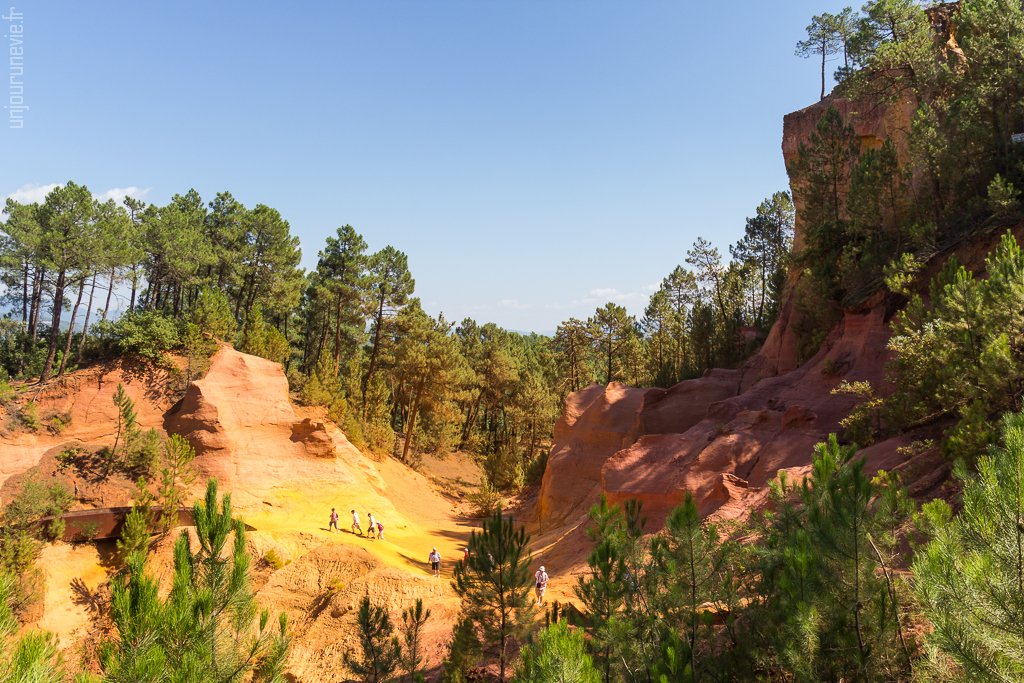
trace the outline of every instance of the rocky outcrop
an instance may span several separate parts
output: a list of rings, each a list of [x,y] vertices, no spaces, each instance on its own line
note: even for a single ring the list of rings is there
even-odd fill
[[[614,382],[605,387],[592,385],[581,391],[570,394],[566,401],[566,410],[556,426],[553,443],[542,483],[539,504],[540,522],[545,527],[562,523],[580,509],[585,510],[599,497],[602,466],[607,459],[622,448],[624,439],[632,428],[635,414],[647,390],[633,388]]]
[[[165,416],[166,431],[184,436],[196,451],[196,464],[206,475],[215,477],[229,490],[251,494],[285,482],[306,478],[330,478],[339,485],[352,482],[353,477],[335,456],[359,454],[339,430],[329,430],[325,422],[297,417],[288,399],[288,384],[280,364],[236,351],[223,345],[214,356],[209,370],[203,378],[191,384],[180,404]],[[252,501],[242,497],[239,501],[242,505]]]

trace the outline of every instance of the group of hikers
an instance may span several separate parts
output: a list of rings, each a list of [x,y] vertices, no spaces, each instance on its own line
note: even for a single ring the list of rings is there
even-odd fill
[[[549,579],[543,565],[535,574],[535,588],[538,607],[544,604],[543,600]],[[384,524],[374,519],[372,512],[368,512],[367,516],[369,524],[368,531],[369,538],[373,539],[384,540]],[[433,578],[440,578],[441,555],[435,546],[428,556]],[[339,515],[333,507],[331,511],[328,531],[339,534],[338,521]],[[353,509],[351,513],[353,517],[352,533],[366,536],[362,530],[358,513]],[[470,552],[468,546],[464,550],[464,560],[468,561]]]
[[[367,534],[364,534],[360,523],[359,515],[354,509],[350,511],[353,517],[352,534],[358,534],[377,540],[386,540],[384,537],[384,525],[379,521],[375,520],[372,512],[367,513],[369,525],[368,524]],[[332,507],[328,531],[335,533],[339,533],[338,521],[339,517],[335,509]]]

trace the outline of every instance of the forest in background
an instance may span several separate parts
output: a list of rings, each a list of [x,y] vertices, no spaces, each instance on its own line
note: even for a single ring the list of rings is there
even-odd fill
[[[6,378],[44,382],[92,361],[122,354],[169,367],[183,386],[200,376],[216,346],[210,338],[233,343],[236,349],[282,363],[292,389],[306,405],[322,405],[357,445],[376,452],[393,452],[412,465],[419,453],[465,450],[502,460],[496,487],[518,485],[550,434],[566,394],[596,382],[622,381],[633,386],[669,386],[712,367],[734,366],[755,350],[777,316],[789,266],[794,211],[787,193],[778,193],[758,206],[727,261],[707,242],[699,238],[681,265],[665,278],[639,320],[611,301],[586,320],[571,319],[560,325],[554,338],[512,332],[467,318],[458,323],[422,311],[405,254],[391,245],[371,254],[363,237],[349,224],[337,229],[318,253],[317,267],[308,273],[299,267],[301,251],[287,221],[269,206],[246,208],[225,191],[206,203],[193,189],[160,208],[129,197],[122,206],[96,201],[85,186],[71,182],[52,191],[42,204],[22,205],[8,199],[0,232],[0,272],[8,311],[0,329],[0,367]],[[115,295],[127,298],[126,312],[115,318],[110,315]],[[184,372],[168,360],[168,352],[186,357]],[[411,435],[400,447],[396,434]]]

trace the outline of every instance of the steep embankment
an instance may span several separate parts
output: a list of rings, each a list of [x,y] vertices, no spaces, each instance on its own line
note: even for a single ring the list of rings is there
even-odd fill
[[[433,612],[425,638],[429,666],[436,668],[459,603],[447,581],[474,523],[459,516],[454,501],[439,495],[424,476],[386,458],[380,461],[364,456],[332,422],[289,403],[287,381],[279,365],[223,347],[214,356],[209,371],[176,402],[166,394],[168,376],[120,360],[71,375],[34,393],[41,415],[64,414],[71,422],[61,434],[14,429],[0,439],[0,492],[8,502],[28,468],[39,465],[43,477],[64,478],[79,496],[79,507],[130,504],[130,488],[122,476],[120,488],[91,472],[56,467],[53,456],[67,443],[93,448],[112,443],[117,419],[112,396],[120,382],[135,402],[141,426],[184,437],[196,448],[196,467],[201,476],[192,493],[201,493],[207,476],[218,477],[222,491],[230,491],[236,510],[252,528],[248,545],[256,558],[258,601],[275,611],[286,610],[295,636],[290,672],[304,681],[334,681],[343,675],[340,652],[355,646],[355,606],[365,593],[387,606],[400,624],[400,612],[419,596]],[[112,541],[77,545],[58,544],[46,547],[41,565],[47,579],[46,595],[35,625],[55,631],[66,649],[95,636],[109,574],[115,569]],[[352,508],[358,509],[365,529],[367,511],[385,524],[387,541],[373,541],[349,532]],[[166,541],[150,555],[153,569],[167,584],[170,577],[170,543]],[[444,579],[431,578],[426,556],[435,545],[443,556]],[[338,508],[343,533],[327,533],[330,508]],[[276,571],[261,559],[270,549],[287,564]]]
[[[668,511],[691,493],[703,515],[721,519],[741,518],[768,503],[769,483],[785,470],[796,481],[809,472],[814,445],[843,430],[840,424],[858,400],[847,394],[832,394],[842,381],[867,381],[884,394],[891,319],[907,300],[881,291],[847,310],[813,357],[798,365],[797,271],[791,277],[788,298],[761,351],[738,370],[716,369],[667,389],[630,389],[621,385],[593,386],[567,397],[565,412],[557,427],[549,466],[530,520],[550,564],[559,563],[552,589],[569,598],[573,575],[583,570],[590,545],[583,532],[588,508],[604,493],[613,503],[635,498],[643,501],[649,531],[659,530]],[[906,448],[916,441],[937,440],[947,424],[935,424],[881,441],[862,451],[870,471],[899,471],[913,496],[922,499],[950,495],[949,466],[934,448],[924,451]],[[877,147],[894,136],[899,148],[909,109],[870,107],[833,97],[786,117],[782,151],[788,160],[808,137],[825,106],[834,105],[851,117],[864,148]],[[984,276],[985,258],[1008,228],[1021,240],[1024,226],[994,226],[987,232],[975,233],[932,257],[917,282],[918,292],[927,299],[928,284],[952,254],[978,276]],[[802,232],[798,204],[796,242],[799,246]]]

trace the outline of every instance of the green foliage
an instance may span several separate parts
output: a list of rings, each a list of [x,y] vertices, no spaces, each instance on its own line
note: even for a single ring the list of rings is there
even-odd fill
[[[28,400],[22,407],[20,413],[21,422],[31,431],[38,431],[43,425],[39,415],[38,408],[34,401]]]
[[[139,469],[147,473],[153,472],[159,462],[163,441],[155,428],[151,428],[140,433],[128,457],[128,467]]]
[[[134,402],[128,395],[121,383],[119,383],[113,398],[113,402],[118,411],[118,421],[116,427],[114,445],[106,451],[106,466],[104,474],[105,478],[117,466],[127,463],[132,453],[134,453],[142,433],[138,425]]]
[[[357,656],[347,649],[343,654],[344,665],[363,683],[387,683],[401,664],[401,646],[397,637],[393,635],[394,630],[386,609],[372,604],[368,596],[363,596],[357,615],[357,622],[361,652]]]
[[[517,467],[522,461],[522,456],[518,449],[514,448],[504,448],[491,452],[480,458],[479,462],[484,481],[498,491],[511,489],[515,481]]]
[[[549,450],[541,450],[528,464],[524,476],[525,484],[531,484],[539,482],[543,479],[549,456]]]
[[[16,394],[14,388],[9,384],[7,376],[0,379],[0,404],[6,404],[12,400]]]
[[[422,638],[422,631],[427,621],[431,616],[431,610],[423,608],[423,599],[417,598],[413,606],[404,610],[402,616],[402,632],[404,648],[401,653],[401,666],[411,682],[424,677],[422,669],[424,659],[421,654],[423,649]]]
[[[181,344],[181,327],[172,319],[155,312],[138,312],[130,311],[118,319],[113,326],[113,332],[118,350],[122,354],[137,357],[163,367],[169,367],[172,362],[167,353]]]
[[[237,347],[240,351],[283,364],[288,360],[290,353],[289,345],[282,333],[264,320],[262,312],[259,308],[254,308],[249,314],[241,331]]]
[[[469,558],[455,565],[453,586],[462,599],[464,614],[471,620],[478,631],[484,652],[497,658],[499,663],[499,680],[504,681],[510,655],[509,647],[514,639],[521,642],[530,625],[533,609],[530,593],[532,578],[529,568],[532,559],[526,548],[529,539],[522,527],[517,529],[513,520],[503,518],[500,506],[490,520],[484,522],[482,532],[472,531],[468,545],[470,552]]]
[[[204,286],[200,289],[190,312],[191,323],[202,333],[207,333],[215,339],[225,341],[233,339],[235,328],[235,319],[231,312],[227,296],[219,289]]]
[[[816,446],[811,476],[792,489],[784,477],[772,485],[777,513],[762,517],[756,531],[765,534],[762,545],[753,550],[747,562],[754,579],[750,587],[757,599],[748,607],[752,637],[765,639],[763,648],[752,653],[755,660],[791,671],[795,680],[810,681],[847,677],[869,680],[898,680],[908,675],[912,665],[910,636],[905,627],[905,591],[892,569],[897,565],[899,538],[912,510],[905,491],[892,476],[881,476],[873,482],[864,474],[865,460],[855,458],[856,447],[839,447],[833,434],[827,443]]]
[[[102,641],[98,655],[106,680],[124,682],[174,680],[235,681],[252,676],[252,680],[281,683],[290,641],[285,614],[280,615],[276,627],[271,625],[268,610],[258,610],[248,576],[252,560],[245,549],[245,525],[233,517],[229,494],[218,500],[216,483],[210,479],[204,500],[196,503],[193,510],[199,547],[194,549],[187,533],[181,534],[174,547],[174,581],[168,597],[161,601],[158,582],[146,570],[142,552],[128,553],[125,570],[111,580],[111,616],[116,637]]]
[[[446,645],[446,653],[443,659],[441,681],[445,683],[463,683],[466,679],[467,672],[479,662],[483,656],[482,647],[477,631],[471,618],[464,615],[457,620],[450,639]]]
[[[888,380],[896,390],[883,400],[862,392],[864,401],[844,425],[862,424],[857,443],[866,443],[877,433],[945,416],[959,417],[959,423],[948,430],[943,448],[948,457],[972,459],[983,452],[997,437],[996,421],[1003,412],[1020,410],[1021,388],[1024,384],[1024,358],[1016,341],[1024,334],[1024,315],[1020,303],[1024,298],[1024,257],[1014,238],[1007,233],[986,260],[987,279],[977,279],[952,257],[930,287],[929,304],[916,295],[892,323],[893,333],[888,346],[894,360],[887,366]]]
[[[1000,681],[1019,680],[1024,674],[1024,622],[1019,618],[1024,606],[1024,561],[1020,550],[1024,547],[1024,525],[1021,521],[1021,511],[1024,507],[1024,415],[1016,413],[1006,415],[1001,426],[1001,444],[989,448],[988,454],[977,459],[977,473],[971,473],[961,461],[956,468],[956,475],[963,483],[963,509],[954,519],[946,503],[934,501],[930,516],[935,537],[915,559],[916,589],[932,626],[927,639],[933,646],[937,666],[942,667],[947,656],[960,668],[958,679],[977,681]]]
[[[135,485],[133,506],[126,518],[125,523],[121,536],[116,543],[117,550],[122,562],[127,562],[129,556],[134,553],[141,553],[144,558],[148,550],[153,524],[153,516],[152,506],[155,498],[149,490],[146,479],[140,476]]]
[[[1004,216],[1009,214],[1016,210],[1019,206],[1018,197],[1020,193],[1013,185],[1005,180],[1000,174],[996,175],[988,187],[988,204],[991,211],[997,216]]]
[[[271,568],[272,570],[276,571],[282,568],[286,565],[286,562],[281,559],[273,549],[266,551],[264,559]]]
[[[474,514],[478,517],[488,517],[494,514],[495,510],[499,508],[502,500],[501,494],[488,480],[484,479],[481,483],[478,491],[468,494],[466,499],[474,506]]]
[[[16,636],[20,628],[11,605],[17,601],[17,580],[4,570],[0,574],[0,661],[4,663],[3,676],[5,680],[32,683],[59,683],[68,680],[69,673],[66,669],[58,644],[58,639],[51,633],[37,630],[29,631]]]
[[[20,491],[4,509],[4,529],[17,531],[30,530],[42,517],[61,514],[67,511],[75,502],[73,495],[63,483],[57,482],[47,485],[40,480],[38,468],[32,468],[28,472]]]
[[[558,622],[541,631],[535,643],[524,646],[521,651],[521,657],[514,676],[511,680],[515,683],[599,683],[600,677],[587,653],[583,632],[579,630],[570,630],[566,622]]]
[[[195,457],[194,449],[182,436],[175,434],[164,442],[164,458],[157,482],[157,499],[163,510],[160,520],[160,526],[164,533],[178,524],[178,509],[185,501],[185,495],[197,476],[192,464]]]

